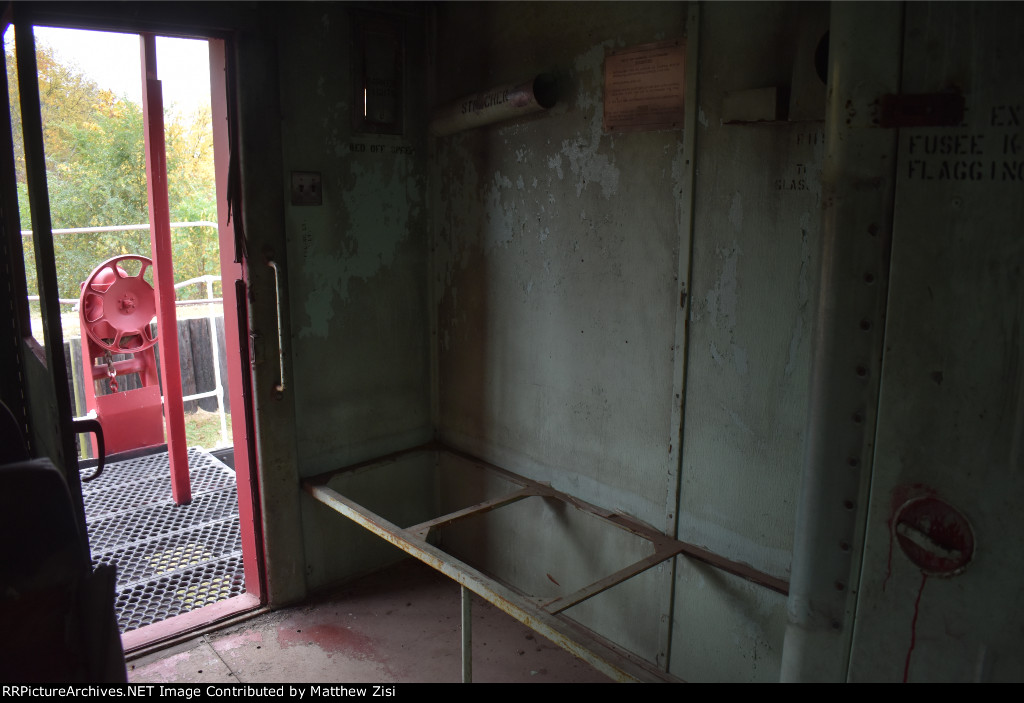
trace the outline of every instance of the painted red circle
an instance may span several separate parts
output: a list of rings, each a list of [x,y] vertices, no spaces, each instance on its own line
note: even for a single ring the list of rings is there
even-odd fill
[[[926,574],[942,576],[952,576],[964,570],[973,557],[975,541],[972,527],[965,516],[943,500],[930,496],[911,499],[897,511],[893,524],[896,539],[905,555]]]

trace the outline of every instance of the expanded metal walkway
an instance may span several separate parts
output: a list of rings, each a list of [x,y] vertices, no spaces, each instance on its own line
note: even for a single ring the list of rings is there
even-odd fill
[[[177,507],[171,497],[169,458],[167,451],[108,464],[98,479],[82,484],[89,540],[94,567],[101,563],[116,564],[118,580],[116,606],[121,633],[127,632],[244,593],[245,589],[234,471],[205,451],[193,448],[188,451],[193,502]]]

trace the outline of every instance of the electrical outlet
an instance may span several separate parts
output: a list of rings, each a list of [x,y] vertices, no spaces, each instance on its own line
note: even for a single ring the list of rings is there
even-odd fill
[[[291,175],[291,205],[322,205],[321,174],[317,172],[301,172],[293,171]]]

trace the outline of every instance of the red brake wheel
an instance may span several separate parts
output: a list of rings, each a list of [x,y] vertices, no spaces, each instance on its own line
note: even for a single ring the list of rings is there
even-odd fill
[[[123,255],[105,261],[92,272],[83,285],[79,303],[81,312],[82,331],[97,344],[113,353],[134,353],[143,351],[151,347],[158,341],[151,324],[155,320],[156,310],[155,294],[152,286],[144,279],[144,275],[152,263],[149,258],[137,255]],[[138,275],[129,275],[119,264],[128,261],[140,262]]]

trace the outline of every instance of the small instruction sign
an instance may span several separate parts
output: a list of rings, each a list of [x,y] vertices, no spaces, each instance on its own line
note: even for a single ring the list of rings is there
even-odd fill
[[[638,46],[609,53],[605,61],[604,128],[605,132],[634,131],[647,131],[683,128],[684,118],[685,72],[685,44],[681,39]]]

